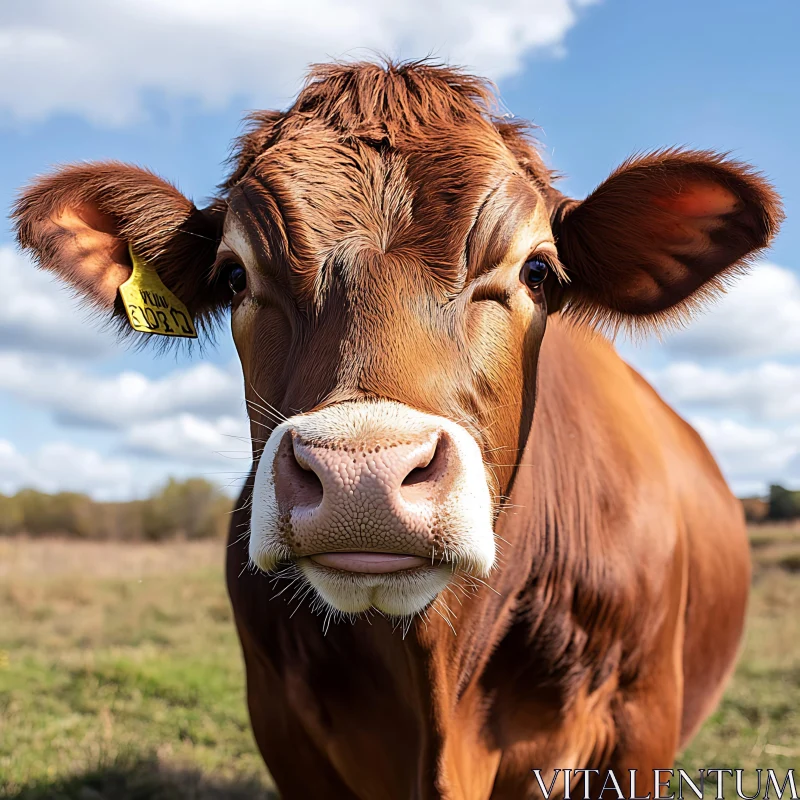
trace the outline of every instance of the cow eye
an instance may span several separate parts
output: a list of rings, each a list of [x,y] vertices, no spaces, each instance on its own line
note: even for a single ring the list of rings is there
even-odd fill
[[[528,288],[533,289],[539,288],[546,278],[549,272],[549,264],[543,257],[535,256],[526,261],[523,266],[520,275],[520,279]]]
[[[234,294],[238,294],[246,288],[247,283],[246,272],[242,266],[238,265],[235,265],[230,268],[228,275],[228,284],[231,290]]]

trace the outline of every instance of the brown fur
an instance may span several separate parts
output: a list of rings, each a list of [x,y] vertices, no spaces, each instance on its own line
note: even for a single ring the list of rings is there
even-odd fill
[[[222,214],[219,204],[201,212],[173,186],[149,171],[117,162],[104,162],[69,166],[38,179],[29,186],[15,205],[12,213],[20,246],[30,251],[42,268],[55,271],[95,304],[108,307],[114,304],[118,286],[129,276],[131,267],[128,246],[132,246],[137,255],[156,266],[163,282],[188,304],[200,325],[209,329],[225,303],[218,289],[210,280],[210,269],[217,248]]]
[[[614,322],[621,311],[649,324],[679,324],[687,313],[723,290],[726,282],[737,276],[771,239],[783,217],[778,196],[758,172],[747,166],[712,152],[687,152],[674,148],[628,159],[582,203],[564,206],[556,227],[561,255],[576,277],[569,294],[570,313],[586,320]],[[703,193],[708,185],[730,196],[730,204],[712,214],[688,216],[676,207],[680,199]]]
[[[582,203],[561,196],[522,124],[496,117],[488,85],[455,70],[421,64],[319,66],[288,112],[257,112],[236,148],[220,202],[204,213],[151,173],[111,164],[71,168],[34,183],[15,208],[20,242],[85,293],[108,303],[125,272],[124,244],[130,240],[198,314],[209,316],[222,305],[226,273],[236,253],[213,254],[225,213],[241,223],[259,263],[248,265],[248,288],[233,300],[233,332],[244,370],[255,449],[275,425],[273,410],[290,414],[363,398],[387,398],[461,422],[481,445],[494,496],[501,564],[486,586],[464,577],[403,635],[384,618],[333,626],[325,636],[319,618],[262,575],[244,572],[252,474],[232,524],[227,578],[247,668],[248,702],[256,740],[284,797],[484,800],[537,796],[531,770],[579,767],[650,770],[667,766],[716,701],[739,642],[750,572],[742,515],[703,443],[585,322],[669,324],[719,286],[768,241],[782,216],[775,193],[755,171],[715,154],[668,150],[629,160]],[[552,268],[543,288],[528,291],[519,282],[521,230]],[[654,789],[646,774],[637,787],[641,794]]]

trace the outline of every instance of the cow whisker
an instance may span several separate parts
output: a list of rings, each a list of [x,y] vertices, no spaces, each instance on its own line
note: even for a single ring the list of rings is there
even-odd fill
[[[245,400],[246,403],[249,409],[257,411],[263,414],[273,425],[282,423],[285,419],[277,415],[277,413],[270,410],[251,400]]]
[[[271,404],[262,396],[260,394],[253,384],[254,383],[250,382],[250,387],[255,394],[261,402],[263,406],[271,410],[274,415],[282,421],[286,421],[289,418],[281,412]]]
[[[454,636],[457,635],[454,627],[449,619],[436,607],[435,601],[431,606],[432,610],[439,615],[442,619],[448,626],[451,630]]]
[[[474,575],[469,575],[470,579],[484,586],[491,591],[500,596],[500,592],[499,592],[493,587],[488,583],[482,579]]]
[[[447,591],[451,593],[458,604],[463,607],[463,604],[460,598],[456,595],[453,587],[449,585],[445,587],[445,591]]]
[[[305,584],[306,588],[304,593],[300,597],[298,601],[297,605],[290,615],[290,619],[294,616],[302,605],[306,598],[313,590],[313,586],[310,584]],[[296,595],[295,593],[292,599],[293,600]]]
[[[241,534],[234,540],[228,544],[228,548],[234,546],[240,543],[249,536],[249,530],[246,530]],[[228,513],[233,513],[232,511]]]

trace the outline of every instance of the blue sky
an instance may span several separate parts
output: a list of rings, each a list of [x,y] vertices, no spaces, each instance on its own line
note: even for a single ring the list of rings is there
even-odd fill
[[[124,0],[110,5],[99,0],[33,0],[0,8],[0,201],[8,209],[18,187],[50,166],[74,161],[113,158],[149,166],[199,201],[211,194],[223,173],[223,161],[246,109],[287,106],[302,79],[305,64],[332,56],[360,56],[372,47],[406,59],[432,53],[496,79],[506,108],[537,123],[548,162],[566,176],[561,189],[582,197],[630,153],[677,144],[727,151],[765,171],[783,196],[788,218],[770,254],[728,296],[685,331],[636,345],[621,341],[621,350],[704,435],[738,493],[760,492],[772,480],[800,486],[800,228],[794,222],[800,207],[800,166],[796,134],[800,121],[800,58],[796,44],[800,7],[796,2],[585,0],[412,0],[402,5],[364,0],[314,0],[293,5],[253,0]],[[15,251],[7,219],[0,228],[0,492],[26,485],[89,491],[104,498],[142,495],[170,475],[200,474],[234,484],[248,464],[240,377],[227,330],[203,356],[125,351],[60,289]]]

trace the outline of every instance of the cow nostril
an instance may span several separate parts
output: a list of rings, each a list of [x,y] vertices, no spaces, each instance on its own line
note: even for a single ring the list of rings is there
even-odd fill
[[[409,486],[424,482],[429,480],[432,471],[431,469],[432,459],[430,463],[422,467],[414,468],[406,477],[403,481],[402,486]]]
[[[295,477],[295,481],[296,491],[295,496],[297,505],[315,506],[321,504],[323,497],[323,486],[319,477],[313,470],[295,461],[297,467]]]
[[[318,474],[303,458],[297,451],[297,442],[292,438],[287,437],[280,449],[276,473],[276,479],[280,478],[280,483],[288,488],[294,506],[318,506],[323,500],[323,485]]]
[[[427,467],[419,467],[412,470],[403,481],[402,485],[407,486],[422,482],[426,479]]]
[[[434,444],[430,452],[425,454],[421,459],[422,463],[419,464],[407,474],[402,483],[402,487],[407,487],[435,480],[443,471],[445,467],[447,444],[444,438],[440,436]]]
[[[319,477],[312,469],[296,461],[299,470],[300,480],[298,483],[302,483],[302,497],[298,496],[299,503],[313,504],[317,504],[322,501],[323,493],[323,486]]]

